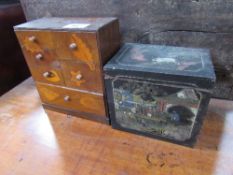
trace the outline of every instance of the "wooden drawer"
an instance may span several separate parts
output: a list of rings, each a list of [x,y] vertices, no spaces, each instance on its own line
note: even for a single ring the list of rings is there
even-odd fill
[[[66,85],[66,86],[76,88],[83,90],[89,91],[96,92],[103,94],[103,87],[102,76],[101,72],[99,68],[97,69],[91,70],[89,66],[85,63],[80,61],[61,61],[61,65],[63,73],[64,81]]]
[[[99,54],[97,44],[97,40],[96,33],[88,32],[83,33],[81,32],[63,32],[37,31],[17,31],[16,33],[19,41],[24,53],[25,57],[29,59],[29,63],[34,62],[38,60],[44,60],[48,62],[52,62],[56,59],[61,60],[78,60],[83,62],[87,64],[91,70],[93,70],[100,66],[99,59]],[[42,57],[38,57],[39,53]]]
[[[29,57],[31,62],[32,60],[32,63],[38,60],[41,60],[52,61],[56,58],[56,54],[54,50],[54,45],[53,38],[51,32],[47,31],[33,31],[27,30],[29,31],[17,31],[16,34],[19,41],[25,57],[29,59]],[[38,54],[40,54],[43,56],[39,58],[38,55]]]
[[[52,84],[59,85],[65,85],[63,77],[62,72],[59,68],[54,68],[50,66],[45,65],[43,66],[31,66],[29,67],[33,77],[36,81]],[[59,61],[58,63],[57,67],[58,65],[59,67]],[[56,66],[55,64],[54,67],[56,67]]]
[[[105,117],[106,116],[105,112],[105,108],[103,96],[89,93],[85,93],[76,90],[63,87],[48,85],[41,83],[36,83],[39,93],[43,103],[49,104],[68,109],[75,110],[82,112],[94,114],[96,115]]]
[[[79,32],[54,32],[53,35],[55,48],[56,50],[57,59],[62,60],[76,60],[81,61],[87,64],[90,70],[95,70],[98,66],[98,69],[100,64],[99,61],[99,55],[98,51],[96,33],[86,32],[85,33]]]
[[[54,58],[56,58],[56,54],[54,50],[53,39],[51,33],[52,32],[44,31],[17,31],[16,33],[22,49],[26,60],[32,74],[33,78],[37,81],[39,81],[47,83],[51,83],[59,85],[64,85],[63,77],[62,76],[60,62],[59,62]]]

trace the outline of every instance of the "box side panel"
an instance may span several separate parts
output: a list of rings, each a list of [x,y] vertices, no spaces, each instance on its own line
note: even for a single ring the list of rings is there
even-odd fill
[[[120,46],[121,39],[119,29],[119,22],[118,20],[114,20],[100,29],[98,33],[98,37],[99,47],[102,63],[104,65],[118,50]]]

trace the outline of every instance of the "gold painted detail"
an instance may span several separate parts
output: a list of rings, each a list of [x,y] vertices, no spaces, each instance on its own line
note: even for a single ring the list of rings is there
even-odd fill
[[[59,96],[60,95],[51,90],[44,87],[41,87],[40,90],[41,95],[49,101],[52,101],[58,98]]]
[[[80,99],[80,104],[86,107],[86,108],[90,108],[94,110],[96,110],[100,109],[100,107],[98,103],[97,104],[96,100],[90,97],[84,97]]]
[[[86,80],[82,79],[78,80],[77,77],[79,75],[81,75],[81,72],[79,71],[76,72],[74,71],[69,72],[71,73],[71,81],[75,82],[77,86],[81,86],[81,84],[86,82]]]
[[[51,70],[51,72],[50,70],[51,76],[45,77],[45,79],[51,82],[57,82],[61,81],[59,76],[57,72],[55,70]]]

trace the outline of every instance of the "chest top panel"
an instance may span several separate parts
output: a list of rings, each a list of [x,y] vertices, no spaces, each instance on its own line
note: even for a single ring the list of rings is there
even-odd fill
[[[13,28],[16,30],[56,30],[63,31],[61,30],[68,31],[96,31],[107,24],[117,19],[117,18],[112,17],[96,18],[66,18],[50,17],[46,17],[44,18],[43,18],[35,20],[22,24],[18,25]]]
[[[124,69],[133,71],[148,72],[173,75],[184,76],[201,77],[215,80],[215,75],[209,51],[205,49],[188,48],[158,45],[140,44],[126,43],[121,49],[108,63],[105,67],[105,70],[114,69]]]

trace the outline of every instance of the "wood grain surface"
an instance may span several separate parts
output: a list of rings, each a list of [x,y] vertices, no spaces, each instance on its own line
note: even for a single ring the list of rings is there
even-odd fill
[[[64,80],[67,87],[70,87],[79,89],[93,92],[97,92],[103,94],[103,89],[102,84],[103,84],[102,72],[99,68],[94,70],[91,70],[89,66],[83,62],[75,61],[60,61],[62,69]],[[80,79],[78,79],[78,76],[80,76]]]
[[[102,59],[101,59],[103,64],[105,64],[114,54],[115,53],[119,50],[121,42],[120,44],[120,42],[121,38],[119,22],[113,21],[115,22],[111,22],[108,27],[106,27],[100,28],[98,35],[99,41],[98,39],[99,43],[100,47],[99,46],[100,52]]]
[[[54,42],[54,46],[56,50],[57,59],[62,60],[76,60],[81,61],[87,64],[91,70],[96,70],[94,69],[99,68],[99,56],[97,42],[96,33],[92,32],[71,32],[73,33],[67,32],[53,32]],[[72,43],[76,44],[76,48],[72,49],[69,48],[70,44],[72,44]]]
[[[23,52],[32,74],[34,79],[37,81],[45,83],[51,83],[57,85],[61,85],[96,92],[103,93],[102,80],[103,79],[102,74],[100,66],[100,60],[98,51],[96,33],[75,33],[63,32],[41,31],[32,31],[16,31],[17,36],[21,45]],[[52,73],[52,77],[44,77],[44,72],[48,72]],[[72,44],[76,44],[76,48],[70,50],[69,45]],[[76,76],[79,74],[82,76],[82,80],[77,80]],[[35,37],[34,41],[30,41],[30,37]],[[36,59],[37,55],[41,55],[41,59]],[[111,57],[109,55],[108,59]],[[109,49],[110,51],[113,49]]]
[[[38,88],[44,106],[48,107],[57,111],[73,115],[81,113],[90,119],[95,119],[104,123],[109,123],[109,120],[106,114],[103,83],[103,75],[102,66],[118,49],[120,45],[120,41],[119,24],[117,18],[43,18],[25,23],[14,27],[15,31],[34,80],[38,83]],[[77,27],[77,25],[88,25],[83,28]],[[59,87],[53,86],[54,85],[59,85]]]
[[[32,75],[35,80],[38,81],[46,83],[52,83],[58,85],[64,85],[64,80],[62,74],[60,63],[60,62],[56,60],[56,53],[54,49],[54,45],[53,36],[51,32],[47,31],[40,31],[42,32],[34,31],[26,31],[28,32],[17,31],[16,33],[26,60]],[[50,77],[44,77],[44,72],[52,72],[52,76]],[[36,59],[36,57],[39,53],[42,56],[41,59]],[[30,37],[34,37],[34,41],[30,41]]]
[[[106,115],[105,110],[105,106],[104,102],[103,95],[91,94],[92,93],[78,91],[74,89],[71,89],[64,87],[49,85],[41,83],[36,83],[42,102],[46,104],[49,104],[64,108],[93,114],[98,115],[105,117]]]
[[[194,148],[189,148],[157,140],[124,132],[112,129],[110,126],[50,111],[46,111],[42,108],[37,91],[31,79],[29,79],[0,98],[0,175],[7,175],[93,175],[182,175],[232,175],[233,173],[233,111],[233,102],[221,100],[212,99],[209,108],[207,116],[197,142]]]

